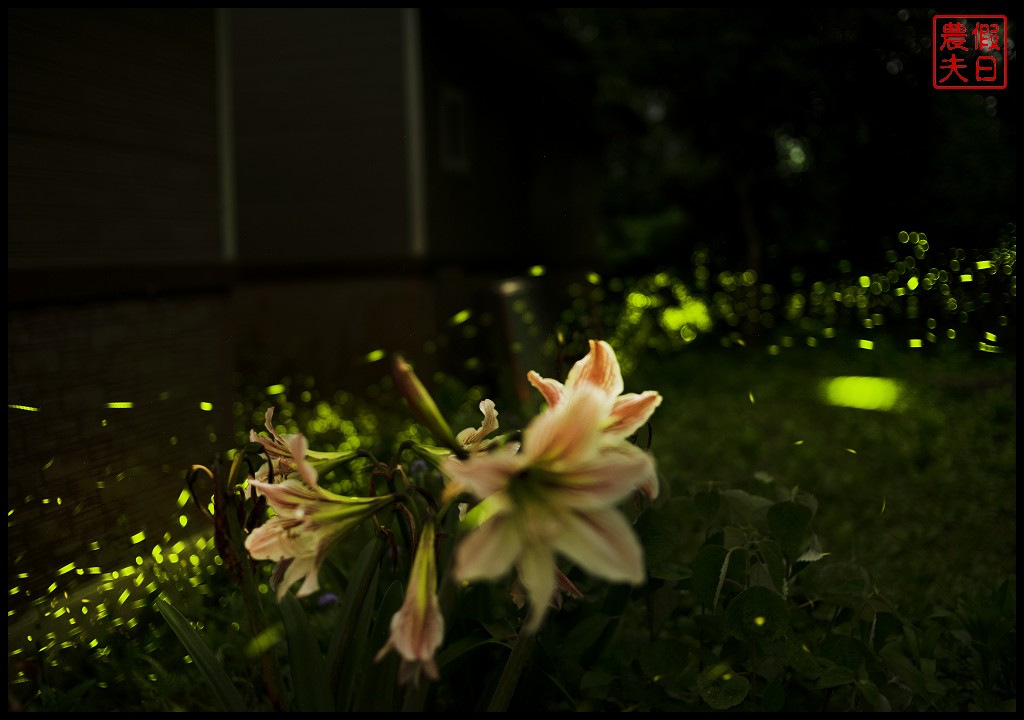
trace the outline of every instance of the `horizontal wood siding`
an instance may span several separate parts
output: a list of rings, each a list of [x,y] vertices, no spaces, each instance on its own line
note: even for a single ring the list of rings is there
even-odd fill
[[[213,10],[97,9],[8,9],[8,270],[78,269],[215,263],[220,260],[216,136]]]
[[[410,253],[402,46],[400,9],[233,9],[230,13],[234,130],[236,148],[239,257],[241,261],[274,262],[283,268],[298,263],[409,257]]]

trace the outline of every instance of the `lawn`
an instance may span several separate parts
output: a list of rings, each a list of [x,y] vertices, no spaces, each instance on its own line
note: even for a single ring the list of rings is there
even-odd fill
[[[629,380],[633,388],[658,388],[665,398],[654,419],[654,450],[661,470],[674,493],[686,495],[710,487],[810,492],[819,502],[814,525],[824,550],[836,558],[859,561],[871,570],[876,586],[914,614],[963,594],[990,591],[1015,572],[1016,432],[1015,359],[963,348],[938,355],[888,346],[862,351],[851,336],[826,346],[791,348],[778,355],[738,348],[689,348],[670,356],[646,360]],[[829,404],[823,390],[834,377],[865,377],[896,380],[900,394],[893,410],[880,410]]]

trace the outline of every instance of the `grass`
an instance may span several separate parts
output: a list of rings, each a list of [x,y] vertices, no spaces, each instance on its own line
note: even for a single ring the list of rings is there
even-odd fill
[[[629,379],[629,389],[657,388],[665,399],[654,418],[654,450],[661,471],[675,493],[687,493],[703,486],[751,488],[765,484],[804,490],[819,499],[815,528],[826,551],[839,558],[857,560],[872,571],[875,584],[915,615],[969,591],[992,590],[1005,578],[1015,574],[1016,421],[1015,358],[963,350],[940,356],[893,349],[858,350],[838,339],[833,347],[795,348],[777,356],[754,350],[692,347],[665,357],[646,360]],[[868,410],[828,404],[822,400],[821,383],[838,376],[871,376],[899,380],[902,398],[897,411]]]

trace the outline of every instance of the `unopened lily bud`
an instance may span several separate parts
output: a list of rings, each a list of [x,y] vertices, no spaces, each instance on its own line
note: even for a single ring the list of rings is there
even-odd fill
[[[413,370],[412,366],[399,355],[395,359],[393,367],[393,376],[396,387],[405,399],[416,417],[430,432],[439,443],[461,456],[465,456],[465,451],[441,414],[436,404]]]

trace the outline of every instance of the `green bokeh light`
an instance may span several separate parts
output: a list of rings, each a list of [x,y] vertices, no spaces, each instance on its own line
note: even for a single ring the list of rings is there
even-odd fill
[[[831,405],[870,410],[876,410],[890,412],[903,410],[903,384],[891,378],[856,376],[844,376],[825,379],[820,383],[820,393],[823,401]]]

